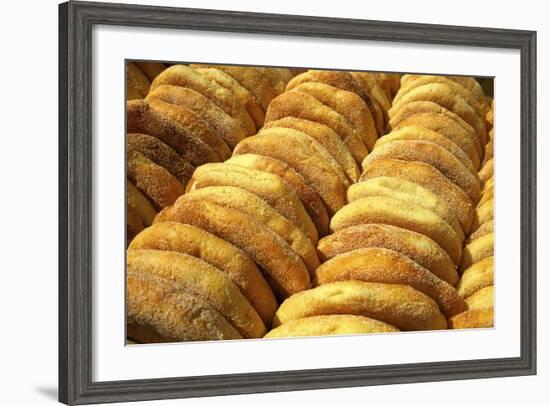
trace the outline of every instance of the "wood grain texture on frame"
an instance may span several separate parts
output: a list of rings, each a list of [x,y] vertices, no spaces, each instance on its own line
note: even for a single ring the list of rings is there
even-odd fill
[[[100,3],[70,2],[59,5],[59,401],[69,404],[79,404],[209,396],[313,389],[526,375],[536,372],[536,32],[526,31],[344,19],[192,9]],[[521,356],[514,358],[324,369],[124,381],[94,382],[92,378],[92,227],[91,32],[94,24],[268,34],[465,46],[519,49],[521,58]]]

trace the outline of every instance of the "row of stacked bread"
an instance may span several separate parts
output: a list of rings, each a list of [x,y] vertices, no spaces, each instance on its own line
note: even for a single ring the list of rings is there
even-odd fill
[[[287,69],[275,69],[227,67],[202,67],[195,69],[182,65],[176,65],[169,68],[159,63],[136,63],[127,63],[127,130],[128,224],[129,240],[143,228],[150,225],[155,214],[163,208],[173,203],[182,194],[195,168],[209,162],[220,162],[229,158],[233,149],[240,140],[255,133],[263,125],[266,109],[271,99],[281,92],[294,73]]]
[[[412,201],[382,213],[368,213],[375,220],[359,231],[353,226],[330,237],[342,243],[348,237],[368,239],[365,246],[339,247],[341,251],[369,248],[368,252],[355,252],[348,258],[341,258],[317,269],[318,260],[304,236],[314,243],[316,235],[324,236],[329,217],[346,201],[346,188],[355,181],[352,160],[372,145],[372,125],[368,125],[367,106],[376,129],[377,106],[379,111],[378,132],[386,124],[383,105],[374,97],[372,87],[358,88],[358,73],[350,82],[350,75],[338,72],[309,72],[288,85],[290,91],[275,100],[261,138],[254,137],[245,141],[241,150],[226,164],[208,165],[198,170],[188,190],[203,189],[192,197],[187,194],[182,216],[163,212],[164,220],[176,220],[198,225],[226,238],[249,253],[260,266],[271,286],[281,298],[295,291],[286,289],[306,289],[311,281],[319,283],[318,274],[324,275],[324,286],[291,298],[278,313],[274,324],[285,323],[267,336],[380,331],[396,331],[395,327],[379,320],[384,320],[402,329],[445,328],[440,309],[448,317],[463,309],[464,304],[453,291],[425,271],[423,266],[445,281],[456,281],[456,273],[441,253],[441,246],[453,250],[452,238],[445,238],[445,226],[429,235],[438,241],[425,237],[424,246],[418,242],[419,235],[404,227],[391,227],[400,210],[413,207],[417,217],[412,227],[431,227],[433,219],[421,209],[430,209],[446,221],[460,237],[459,228],[442,204],[422,190],[431,181],[457,210],[469,206],[449,184],[440,184],[439,171],[468,188],[470,200],[475,189],[447,155],[433,157],[423,172],[417,165],[403,166],[407,159],[418,165],[423,159],[421,151],[410,157],[392,155],[402,153],[394,145],[380,157],[371,160],[384,163],[368,171],[375,181],[369,181],[347,194],[350,201],[378,195]],[[472,164],[479,165],[472,147],[442,116],[448,116],[440,104],[450,103],[467,117],[468,109],[455,100],[446,101],[444,96],[437,109],[421,98],[408,102],[392,126],[404,122],[401,133],[379,141],[380,145],[405,140],[433,142],[464,160],[458,149],[418,127],[444,134],[470,153]],[[247,230],[250,218],[236,216],[246,226],[236,230],[226,224],[211,224],[212,217],[220,219],[220,223],[236,214],[223,208],[237,209],[269,227]],[[276,176],[292,187],[306,209],[307,215],[278,182]],[[421,175],[410,184],[392,179],[396,169],[406,181],[409,171],[420,170]],[[254,293],[265,299],[268,295],[265,282],[262,288],[247,283],[249,296]],[[165,231],[156,236],[156,248],[181,251],[182,247],[166,249],[174,240],[159,244]],[[279,247],[279,260],[268,264],[265,253],[271,253]],[[333,130],[347,149],[342,147],[319,123]],[[235,168],[234,164],[265,172],[257,179],[258,173]],[[291,249],[273,239],[273,231],[285,240]],[[289,319],[288,313],[295,313],[304,307],[309,308],[307,316],[297,313]],[[154,263],[162,262],[157,253],[146,253]],[[285,261],[294,265],[286,275],[282,275]],[[182,230],[171,233],[179,240],[182,234],[196,231]],[[268,238],[263,246],[249,237]],[[269,312],[264,310],[264,325],[270,325]],[[349,94],[350,90],[361,97],[363,104]],[[392,168],[386,167],[389,155],[394,160]],[[331,283],[342,279],[353,279],[355,282]],[[204,219],[197,218],[209,209],[213,209]],[[470,210],[460,217],[467,222]],[[375,212],[380,202],[372,201]],[[364,147],[356,140],[362,135]],[[385,247],[392,242],[393,253]],[[441,154],[440,150],[430,145],[431,150]],[[342,264],[350,269],[341,273]],[[277,175],[265,179],[265,173]],[[308,279],[303,265],[311,273]],[[448,85],[438,78],[435,83]],[[277,305],[272,297],[272,311]],[[395,309],[406,309],[402,315]],[[197,248],[185,247],[184,252]],[[323,207],[329,216],[323,216]],[[352,112],[345,107],[354,106]]]
[[[474,210],[480,198],[481,186],[478,174],[486,145],[485,115],[488,111],[488,104],[479,84],[472,78],[406,75],[401,78],[401,87],[388,111],[390,132],[376,142],[372,151],[362,162],[363,172],[359,182],[349,188],[347,194],[348,203],[333,216],[330,222],[331,235],[319,241],[318,250],[324,263],[316,269],[315,278],[318,287],[291,297],[278,310],[274,324],[283,324],[267,336],[292,335],[296,332],[303,333],[303,324],[313,331],[308,317],[330,314],[365,315],[403,330],[443,329],[448,327],[447,319],[467,311],[468,305],[461,290],[456,288],[459,278],[457,267],[461,264],[463,244],[477,218]],[[364,327],[359,332],[379,331],[376,326]]]
[[[469,238],[467,239],[460,268],[461,276],[458,286],[458,291],[468,304],[468,310],[453,317],[450,321],[453,328],[465,328],[492,327],[494,323],[494,180],[494,158],[493,143],[494,139],[493,118],[494,108],[493,103],[487,115],[487,122],[489,129],[489,140],[486,145],[484,161],[479,174],[482,187],[481,197],[476,208]]]
[[[155,224],[141,232],[130,244],[128,254],[128,336],[138,342],[261,337],[270,326],[279,302],[294,294],[311,287],[319,261],[315,246],[319,238],[327,234],[330,217],[346,203],[346,189],[359,178],[359,165],[387,124],[386,113],[395,89],[395,78],[358,73],[308,71],[289,81],[285,92],[272,100],[265,114],[265,124],[258,135],[240,140],[234,149],[232,157],[223,163],[209,163],[196,168],[183,196],[156,215]],[[204,67],[175,67],[168,69],[156,78],[146,101],[150,105],[162,82],[167,94],[176,94],[186,83],[173,74],[192,69],[200,72]],[[354,322],[390,326],[358,315]],[[166,96],[171,103],[181,106],[184,101]],[[384,91],[379,83],[388,84]]]

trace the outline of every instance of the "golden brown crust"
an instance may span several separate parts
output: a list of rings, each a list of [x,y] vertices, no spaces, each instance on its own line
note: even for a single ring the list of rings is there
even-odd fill
[[[268,332],[263,338],[280,338],[287,337],[344,335],[395,332],[400,330],[386,323],[363,316],[349,315],[326,315],[322,316],[313,316],[290,321]]]
[[[177,288],[185,290],[200,297],[220,313],[246,338],[258,338],[263,336],[267,330],[259,316],[229,277],[220,270],[197,258],[182,253],[159,250],[128,250],[127,255],[127,273],[146,273],[167,279],[176,284]]]
[[[163,63],[147,62],[133,62],[147,78],[151,81],[166,69],[166,67]]]
[[[390,99],[386,93],[379,78],[379,74],[368,72],[350,72],[351,74],[358,83],[365,91],[372,96],[374,100],[378,103],[382,110],[385,116],[385,119],[387,119],[387,112],[391,107],[391,103]],[[392,85],[388,82],[386,82],[387,85]]]
[[[349,187],[350,183],[343,169],[336,160],[324,146],[314,138],[303,132],[294,129],[282,127],[271,127],[262,130],[257,134],[263,136],[267,135],[280,138],[280,142],[286,145],[290,145],[294,146],[298,145],[307,150],[310,156],[312,166],[326,167],[329,174],[337,177],[343,185],[346,190]]]
[[[480,171],[479,172],[479,177],[481,182],[483,183],[487,181],[488,179],[494,175],[494,159],[491,157],[485,161]]]
[[[438,304],[443,314],[449,317],[466,310],[466,304],[451,285],[438,278],[426,269],[404,255],[396,251],[378,247],[362,248],[338,255],[318,267],[315,273],[317,281],[320,285],[338,281],[351,280],[359,280],[367,282],[371,282],[408,285],[430,297]]]
[[[401,200],[383,196],[369,196],[355,201],[345,206],[332,217],[330,224],[331,230],[337,231],[347,227],[360,224],[379,223],[392,225],[421,233],[429,237],[438,243],[449,255],[456,265],[460,262],[462,251],[461,240],[447,223],[433,211],[415,206]]]
[[[318,194],[310,187],[302,176],[287,164],[280,160],[265,156],[253,154],[244,154],[240,155],[235,155],[225,163],[237,165],[270,173],[279,177],[295,192],[316,227],[319,236],[325,236],[328,232],[329,218],[326,210]]]
[[[436,132],[428,129],[421,126],[411,125],[393,131],[383,137],[377,142],[376,147],[378,147],[394,141],[424,141],[436,144],[449,152],[468,169],[469,172],[476,178],[478,177],[477,170],[473,163],[460,147],[455,143]]]
[[[264,276],[276,294],[283,298],[310,287],[310,280],[309,273],[304,263],[285,241],[267,227],[257,223],[255,219],[239,211],[208,202],[191,199],[187,199],[185,194],[173,207],[164,214],[162,221],[174,221],[192,225],[209,232],[231,243],[247,253],[263,270]]]
[[[324,83],[311,82],[307,82],[294,87],[291,91],[297,91],[309,94],[344,117],[360,136],[366,146],[371,151],[378,137],[373,118],[370,111],[365,103],[360,96],[355,93],[337,88]]]
[[[462,76],[447,76],[447,78],[457,83],[465,88],[470,91],[473,96],[481,107],[486,114],[490,109],[490,106],[482,88],[480,84],[476,79],[472,77]]]
[[[242,188],[257,195],[268,202],[278,212],[294,224],[316,245],[318,238],[317,230],[294,191],[276,175],[245,167],[226,163],[205,164],[196,169],[187,187],[187,192],[210,186],[234,186]]]
[[[263,69],[264,74],[277,95],[282,93],[285,91],[287,83],[295,76],[290,70],[286,68],[267,67]]]
[[[254,121],[257,129],[261,128],[265,120],[265,113],[264,111],[251,93],[236,80],[232,76],[221,70],[213,68],[198,68],[194,70],[232,92],[236,98],[238,102],[242,104]]]
[[[492,220],[487,222],[482,225],[474,232],[470,235],[466,241],[466,245],[481,237],[494,232],[494,221]]]
[[[387,95],[380,85],[378,80],[375,74],[366,72],[350,72],[352,76],[359,85],[371,100],[371,104],[369,107],[372,111],[372,115],[376,125],[377,134],[380,137],[387,131],[388,117],[387,113],[391,105]]]
[[[204,120],[198,115],[182,106],[151,98],[147,101],[151,109],[156,111],[184,128],[195,138],[199,139],[217,153],[221,160],[227,159],[231,154],[231,150],[224,140],[208,122]]]
[[[150,135],[157,138],[172,148],[194,166],[197,166],[207,162],[215,162],[221,159],[217,153],[205,143],[193,136],[184,128],[166,116],[154,110],[143,100],[134,100],[127,103],[126,116],[126,129],[127,133],[141,133]]]
[[[464,248],[462,262],[458,271],[462,272],[469,267],[485,258],[489,257],[494,255],[494,233],[491,231],[479,237],[467,244]]]
[[[181,183],[169,172],[164,168],[156,164],[139,152],[135,151],[128,151],[127,156],[127,176],[138,189],[148,197],[155,207],[156,211],[174,203],[178,197],[184,193],[185,189]]]
[[[394,177],[377,177],[360,182],[351,186],[348,190],[348,200],[350,203],[359,199],[371,196],[384,196],[405,201],[411,205],[415,205],[434,212],[451,226],[462,242],[465,237],[465,235],[458,220],[445,201],[434,193],[420,185],[407,180]]]
[[[484,182],[483,181],[482,186],[483,190],[485,190],[491,187],[495,188],[494,187],[494,175],[492,176]]]
[[[381,159],[370,164],[365,168],[360,181],[375,177],[384,176],[390,176],[405,179],[416,183],[424,187],[444,199],[452,210],[456,215],[464,231],[469,229],[473,220],[474,207],[470,199],[466,193],[431,165],[416,161],[404,161],[389,159]]]
[[[374,247],[391,249],[407,256],[431,272],[436,276],[454,286],[458,281],[458,274],[455,266],[447,253],[436,243],[431,239],[422,234],[402,228],[384,224],[362,224],[345,228],[320,240],[317,248],[320,257],[323,262],[336,256],[356,249]]]
[[[460,117],[474,128],[479,138],[481,145],[485,144],[486,135],[484,123],[475,110],[468,102],[449,85],[440,83],[428,83],[415,88],[402,97],[398,104],[394,103],[388,113],[390,118],[396,115],[402,107],[409,103],[417,101],[432,101],[453,112]]]
[[[453,317],[449,320],[449,324],[450,328],[454,329],[477,328],[489,328],[494,326],[494,308],[485,308],[483,309],[479,309],[469,310]]]
[[[169,146],[158,139],[146,134],[134,133],[130,133],[126,135],[127,151],[137,151],[141,153],[158,165],[164,167],[184,185],[189,181],[195,168],[184,158]]]
[[[413,77],[410,81],[402,82],[403,83],[393,102],[394,104],[398,104],[401,99],[407,94],[413,90],[423,85],[430,84],[443,84],[449,87],[451,91],[466,100],[469,105],[473,107],[476,113],[480,118],[485,116],[485,112],[483,106],[478,101],[476,97],[467,89],[460,84],[444,76],[426,75],[403,75]]]
[[[452,119],[441,113],[420,113],[413,114],[402,120],[393,128],[393,131],[412,126],[418,127],[422,127],[437,133],[456,144],[466,155],[472,163],[473,167],[478,171],[481,165],[481,159],[483,151],[476,136],[473,132],[471,134],[466,131]]]
[[[463,274],[457,286],[458,292],[461,296],[466,298],[483,288],[489,286],[494,285],[494,257],[490,256],[483,259],[466,269]]]
[[[422,330],[443,329],[447,328],[447,322],[434,301],[427,296],[406,285],[386,284],[357,281],[344,281],[322,285],[294,295],[286,300],[279,308],[273,322],[273,326],[278,326],[303,317],[337,314],[347,314],[364,316],[385,322],[402,330]]]
[[[127,203],[126,210],[126,245],[128,246],[133,239],[139,233],[144,229],[144,225],[141,219]]]
[[[277,120],[287,117],[295,117],[321,123],[327,126],[337,133],[359,164],[369,151],[359,135],[350,125],[344,117],[332,109],[326,106],[312,96],[301,92],[286,92],[273,99],[266,113],[266,122]]]
[[[126,65],[126,100],[143,99],[147,94],[149,90],[150,84],[148,79],[134,63],[128,62]]]
[[[374,73],[377,79],[385,93],[389,101],[391,102],[395,96],[401,85],[401,74],[397,73]]]
[[[233,326],[217,311],[199,297],[179,288],[176,284],[164,278],[145,273],[128,273],[126,286],[127,320],[128,325],[127,334],[130,339],[142,343],[151,343],[208,340],[239,339],[243,338]]]
[[[360,173],[359,167],[344,143],[333,130],[323,124],[294,117],[286,117],[278,120],[268,122],[263,128],[267,129],[276,127],[293,129],[306,134],[318,141],[331,155],[337,162],[344,171],[348,179],[351,183],[355,183],[359,179]]]
[[[183,65],[173,65],[165,70],[155,78],[151,86],[151,91],[162,85],[169,85],[189,88],[201,94],[210,100],[221,109],[229,115],[237,120],[246,134],[251,135],[255,133],[256,128],[254,122],[244,107],[236,99],[233,93],[216,83],[211,81],[190,67]]]
[[[341,179],[327,162],[310,148],[298,140],[299,136],[291,135],[287,133],[265,134],[245,139],[234,149],[234,155],[238,155],[251,153],[270,157],[281,160],[302,175],[312,188],[317,192],[330,215],[335,212],[344,205],[346,200],[345,191],[345,186]],[[301,138],[308,137],[304,133]],[[290,142],[293,148],[288,148]]]
[[[408,140],[406,141],[396,140],[376,147],[365,159],[362,164],[363,168],[377,160],[384,159],[392,159],[408,161],[419,161],[430,165],[437,169],[450,180],[462,189],[470,198],[473,203],[477,203],[479,199],[481,191],[480,183],[476,173],[472,174],[463,163],[459,161],[456,157],[446,150],[433,142]]]
[[[302,260],[312,275],[320,263],[315,248],[312,243],[302,231],[271,207],[267,202],[256,195],[241,188],[229,186],[212,186],[194,191],[185,197],[188,199],[194,199],[203,200],[240,211],[252,217],[261,224],[266,226],[284,240]]]
[[[277,303],[272,291],[255,264],[247,254],[228,242],[208,232],[190,225],[171,222],[159,222],[141,232],[130,244],[128,250],[141,250],[145,249],[164,250],[178,252],[193,256],[200,259],[221,270],[234,282],[261,317],[265,325],[269,326],[277,308]]]
[[[335,71],[309,70],[293,78],[287,85],[287,91],[291,90],[301,84],[311,82],[322,83],[347,91],[355,93],[360,96],[368,107],[374,120],[378,134],[382,135],[384,131],[384,118],[380,106],[373,100],[372,95],[363,88],[349,72],[345,71]]]
[[[469,311],[470,310],[488,308],[494,308],[494,285],[490,285],[480,289],[465,299],[467,303]]]
[[[194,65],[190,65],[195,68],[212,67],[224,71],[236,80],[251,93],[253,94],[256,100],[264,110],[266,110],[270,102],[276,95],[275,91],[271,86],[265,75],[264,68],[241,66],[209,65]]]
[[[390,119],[389,124],[389,128],[395,128],[404,120],[415,115],[424,113],[442,115],[451,120],[457,125],[461,127],[470,136],[468,137],[477,140],[473,141],[479,146],[480,159],[483,151],[481,149],[483,146],[480,141],[476,130],[469,124],[453,112],[434,102],[430,101],[414,101],[402,106]]]
[[[153,206],[145,196],[127,179],[126,185],[127,189],[126,194],[128,207],[134,211],[138,215],[144,226],[150,226],[152,223],[157,213]]]
[[[176,86],[163,85],[156,88],[150,92],[146,99],[150,101],[156,100],[184,107],[193,112],[211,125],[228,146],[232,148],[241,140],[245,138],[247,134],[240,125],[239,122],[225,112],[209,99],[198,92],[188,88],[184,88]]]
[[[475,231],[483,224],[494,219],[494,198],[490,197],[490,193],[488,190],[488,194],[489,193],[484,201],[479,203],[475,211],[471,231]]]

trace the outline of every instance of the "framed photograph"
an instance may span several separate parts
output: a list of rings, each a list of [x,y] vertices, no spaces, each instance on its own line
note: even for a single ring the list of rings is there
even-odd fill
[[[59,5],[59,240],[59,401],[70,404],[131,401],[525,375],[536,374],[536,32],[528,31],[99,3],[70,2]]]

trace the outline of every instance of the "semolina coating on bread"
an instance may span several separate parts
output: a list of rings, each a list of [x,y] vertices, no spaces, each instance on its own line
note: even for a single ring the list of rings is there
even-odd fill
[[[147,249],[173,251],[190,255],[202,260],[224,272],[237,286],[261,317],[265,325],[269,326],[278,305],[271,289],[251,258],[243,251],[226,241],[208,232],[190,225],[172,222],[159,222],[144,230],[135,237],[127,249],[132,250],[142,250]]]
[[[127,176],[131,181],[153,204],[156,210],[159,210],[174,203],[178,197],[185,192],[184,186],[169,172],[164,168],[154,163],[138,151],[127,151]]]
[[[447,328],[447,322],[436,303],[427,296],[408,286],[404,285],[376,283],[359,281],[342,281],[319,286],[294,295],[283,302],[276,313],[273,323],[274,327],[287,323],[293,320],[314,316],[341,314],[347,314],[364,316],[390,324],[401,330],[428,330],[443,329]]]
[[[359,199],[371,196],[386,196],[402,200],[434,212],[443,219],[450,225],[461,240],[465,238],[464,231],[455,215],[444,200],[429,190],[420,185],[407,180],[394,177],[382,177],[372,178],[353,185],[348,189],[348,200],[350,203]]]
[[[454,143],[461,148],[471,161],[476,169],[480,169],[483,154],[483,150],[475,132],[467,130],[447,115],[442,113],[428,112],[421,112],[412,114],[403,119],[396,125],[391,130],[398,130],[405,127],[414,126],[422,127],[438,133]]]
[[[127,151],[137,151],[141,153],[156,164],[165,168],[185,186],[189,180],[195,168],[184,158],[169,146],[158,139],[150,135],[137,133],[129,133],[126,137]]]
[[[314,138],[303,132],[291,128],[279,127],[269,127],[261,130],[258,134],[260,136],[270,136],[279,137],[282,144],[288,145],[287,142],[294,147],[299,145],[305,152],[309,154],[313,165],[325,168],[327,173],[337,177],[345,189],[349,187],[350,183],[343,169],[325,146]]]
[[[136,215],[138,215],[144,226],[149,226],[152,224],[155,217],[157,213],[152,205],[146,197],[127,179],[126,182],[126,192],[127,202],[128,208],[132,210]]]
[[[223,71],[215,68],[196,68],[195,70],[210,80],[227,89],[233,93],[238,102],[243,105],[253,120],[257,129],[261,128],[265,119],[265,113],[264,111],[251,93],[230,75]]]
[[[495,289],[494,285],[490,285],[480,289],[465,299],[467,303],[469,310],[489,308],[494,308],[494,296],[495,294],[494,289]]]
[[[447,84],[439,83],[428,83],[415,88],[403,96],[398,103],[394,103],[392,107],[388,112],[390,119],[399,113],[399,110],[409,103],[419,101],[431,101],[453,112],[473,127],[477,134],[481,145],[485,145],[486,141],[486,129],[483,121],[474,107],[472,107],[464,97],[457,93],[456,88]]]
[[[449,255],[455,264],[459,264],[462,253],[462,242],[452,228],[440,217],[433,211],[416,206],[405,201],[385,196],[369,196],[355,201],[345,206],[332,217],[330,224],[331,230],[337,231],[347,227],[362,224],[378,223],[387,224],[403,228],[426,235],[440,245]]]
[[[195,226],[213,234],[229,242],[242,250],[250,256],[262,270],[264,276],[276,295],[280,298],[284,298],[310,287],[310,278],[308,270],[300,258],[285,241],[266,226],[258,223],[254,218],[240,211],[209,202],[192,199],[180,200],[166,212],[161,212],[157,218],[162,215],[161,221],[174,221]]]
[[[126,100],[143,99],[147,94],[149,90],[151,84],[149,80],[145,74],[132,62],[128,62],[126,65]]]
[[[286,241],[295,253],[299,255],[312,275],[320,263],[314,245],[302,231],[271,207],[267,202],[256,195],[241,188],[229,186],[212,186],[190,192],[182,197],[183,200],[192,199],[207,201],[226,207],[238,210],[252,217],[258,222],[266,226]]]
[[[455,286],[458,281],[458,275],[456,268],[448,254],[433,240],[422,234],[402,228],[384,224],[362,224],[345,228],[320,240],[317,248],[320,259],[324,262],[336,256],[356,249],[373,247],[386,248],[396,251],[408,257],[431,272],[439,278]]]
[[[317,230],[319,236],[325,236],[328,232],[329,219],[328,214],[319,196],[314,189],[310,187],[302,175],[281,160],[261,155],[253,154],[244,154],[240,155],[235,155],[225,163],[237,165],[270,173],[277,176],[283,180],[297,195],[314,224]]]
[[[474,177],[478,177],[477,170],[471,160],[457,144],[438,133],[421,126],[412,125],[401,127],[391,132],[378,140],[375,147],[379,147],[393,141],[403,140],[424,141],[435,143],[449,152],[467,168]]]
[[[263,155],[283,161],[301,175],[317,193],[320,197],[330,216],[346,203],[346,185],[342,182],[342,178],[336,174],[333,167],[321,156],[313,151],[316,150],[299,141],[308,135],[298,135],[288,132],[268,133],[243,140],[234,150],[234,155],[251,154]],[[287,147],[290,143],[292,148]],[[273,131],[273,128],[266,131]]]
[[[345,91],[351,92],[360,96],[371,112],[376,128],[378,135],[382,135],[384,131],[384,118],[383,113],[380,107],[373,98],[371,93],[366,89],[360,85],[350,72],[344,71],[309,70],[295,77],[287,84],[287,92],[304,83],[314,82],[315,83],[323,83]]]
[[[479,261],[465,270],[458,284],[457,288],[460,295],[466,298],[472,295],[479,290],[488,286],[494,285],[494,257],[490,256]]]
[[[341,115],[355,130],[360,135],[362,140],[369,150],[372,150],[378,137],[376,127],[370,111],[361,97],[355,93],[337,88],[328,84],[315,82],[307,82],[294,87],[291,91],[303,92],[312,96]]]
[[[418,161],[431,165],[462,189],[469,197],[474,205],[479,201],[481,190],[480,182],[477,173],[469,171],[467,167],[452,154],[448,151],[435,143],[426,141],[405,140],[395,140],[376,147],[365,159],[362,164],[363,168],[375,161],[382,159],[392,159],[408,161]]]
[[[417,161],[405,161],[393,159],[380,159],[368,164],[361,176],[360,181],[382,176],[389,176],[409,180],[422,186],[444,199],[457,217],[463,230],[469,230],[473,219],[474,206],[471,200],[463,190],[447,178],[439,171],[431,165]]]
[[[266,123],[263,128],[267,129],[275,127],[293,129],[299,131],[308,135],[321,144],[331,155],[337,162],[343,170],[350,183],[354,183],[358,181],[360,174],[360,170],[351,153],[343,142],[334,131],[325,125],[308,120],[301,119],[293,117],[287,117]]]
[[[400,330],[386,323],[363,316],[349,315],[324,315],[307,317],[290,321],[268,332],[264,337],[265,338],[303,337],[310,336],[326,336],[341,335],[364,334],[377,333],[396,332]]]
[[[141,273],[127,272],[126,282],[127,336],[133,341],[141,343],[157,343],[187,341],[238,339],[243,338],[235,328],[217,311],[198,296],[178,287],[176,283],[149,273]]]
[[[352,280],[359,280],[367,282],[372,282],[408,285],[433,299],[439,306],[442,313],[449,317],[466,310],[466,304],[462,298],[450,284],[438,278],[426,269],[404,255],[396,251],[384,248],[372,247],[368,248],[361,248],[338,255],[322,264],[315,272],[317,282],[321,285],[337,281]]]
[[[169,85],[161,85],[150,92],[146,98],[146,102],[162,102],[183,107],[199,116],[211,126],[230,148],[233,148],[237,143],[248,135],[243,129],[238,121],[216,105],[216,104],[206,97],[193,89]]]
[[[151,85],[151,92],[160,86],[165,85],[180,86],[178,87],[189,88],[201,94],[212,102],[226,113],[238,121],[240,126],[246,134],[251,135],[255,133],[256,129],[254,122],[246,110],[244,106],[238,103],[233,93],[221,86],[205,77],[188,66],[182,65],[173,65],[165,70],[155,78]]]
[[[265,327],[257,312],[253,308],[237,287],[225,273],[200,259],[183,253],[161,250],[139,249],[141,250],[128,250],[127,255],[127,273],[146,273],[170,280],[180,289],[186,290],[203,299],[211,306],[221,314],[246,338],[255,338],[262,337],[266,332]]]
[[[317,231],[301,202],[292,189],[277,176],[266,172],[226,163],[212,163],[203,165],[197,168],[187,186],[187,192],[211,186],[236,186],[255,194],[269,203],[273,208],[303,231],[313,244],[317,244],[318,238]]]
[[[289,92],[287,91],[272,100],[266,113],[266,123],[288,117],[294,117],[320,123],[325,125],[332,129],[341,139],[348,148],[358,163],[362,161],[369,151],[358,133],[348,122],[342,115],[322,103],[312,96],[301,92]]]
[[[208,162],[215,162],[221,159],[217,153],[205,143],[194,136],[182,126],[168,117],[151,108],[147,102],[143,100],[128,101],[126,107],[126,129],[127,133],[139,133],[151,135],[168,145],[172,148],[192,165],[195,166]]]
[[[459,268],[459,272],[463,272],[471,266],[486,258],[494,255],[494,232],[492,231],[488,232],[469,242],[464,248],[462,262]]]
[[[147,100],[150,108],[158,112],[184,128],[195,138],[200,140],[214,150],[221,160],[227,159],[231,155],[231,151],[228,145],[222,137],[209,123],[193,111],[188,109],[183,106],[166,102],[162,100],[152,98]]]
[[[254,96],[256,100],[264,110],[266,110],[270,102],[277,94],[270,84],[263,68],[240,66],[191,64],[191,67],[196,68],[212,67],[223,71],[228,74],[236,80]]]
[[[494,326],[494,308],[484,308],[482,309],[477,309],[469,310],[452,317],[449,321],[450,328],[454,329],[477,328],[489,328]]]

